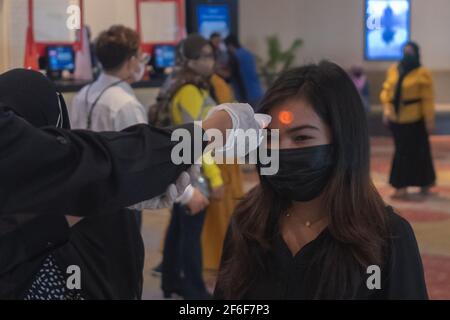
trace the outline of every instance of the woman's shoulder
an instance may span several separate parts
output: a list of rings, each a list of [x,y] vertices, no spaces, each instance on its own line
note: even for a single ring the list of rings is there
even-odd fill
[[[412,235],[414,238],[414,233],[411,225],[407,220],[397,213],[395,209],[391,206],[387,206],[386,208],[388,220],[388,224],[391,236],[395,238],[402,237],[409,237]]]
[[[419,74],[422,74],[431,75],[432,71],[431,73],[431,70],[426,67],[422,66],[420,66],[420,67],[416,69]]]
[[[424,84],[431,83],[432,81],[432,73],[428,68],[421,66],[423,67],[419,67],[416,71],[420,82]]]
[[[391,64],[388,68],[388,72],[398,72],[398,64]]]
[[[211,76],[210,81],[213,83],[218,83],[223,84],[221,83],[226,83],[224,79],[220,76],[217,74],[215,73]]]
[[[199,88],[193,84],[189,83],[186,83],[179,87],[177,94],[184,94],[188,93],[192,94],[194,92],[198,92],[199,90]]]
[[[388,68],[388,69],[386,73],[386,83],[391,83],[392,85],[397,82],[398,78],[398,69],[397,65],[393,64]]]
[[[408,221],[402,217],[391,207],[387,207],[390,229],[389,254],[386,262],[387,274],[384,285],[386,292],[386,299],[410,299],[414,300],[421,299],[427,299],[428,295],[424,278],[424,271],[420,253],[413,229]]]
[[[177,91],[174,98],[182,99],[189,98],[187,99],[192,99],[192,97],[202,97],[203,93],[203,90],[194,84],[189,83],[182,85]]]
[[[224,79],[218,75],[217,74],[213,74],[210,79],[210,81],[213,86],[213,87],[217,87],[221,88],[229,86],[228,85]]]
[[[400,215],[394,207],[388,205],[387,207],[386,205],[386,209],[388,220],[388,224],[391,230],[393,231],[395,230],[400,231],[401,229],[410,228],[411,226],[409,222],[404,218]]]
[[[387,72],[388,76],[398,75],[398,65],[396,64],[391,64],[388,69]]]

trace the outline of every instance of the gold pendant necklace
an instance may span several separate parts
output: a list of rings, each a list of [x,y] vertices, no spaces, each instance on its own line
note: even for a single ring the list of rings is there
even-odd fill
[[[311,221],[307,221],[301,224],[304,224],[307,228],[311,228],[312,225],[317,223],[324,219],[324,217],[323,217],[318,220],[312,223]],[[287,212],[285,215],[287,216],[285,217],[290,217],[292,216],[291,213]]]

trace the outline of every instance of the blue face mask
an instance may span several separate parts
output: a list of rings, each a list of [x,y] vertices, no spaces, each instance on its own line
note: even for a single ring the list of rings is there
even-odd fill
[[[280,166],[277,174],[270,176],[260,176],[279,196],[287,198],[292,201],[307,202],[317,198],[324,190],[330,178],[335,163],[332,144],[312,147],[295,149],[283,149],[279,151],[279,162]],[[261,163],[259,167],[265,167]]]

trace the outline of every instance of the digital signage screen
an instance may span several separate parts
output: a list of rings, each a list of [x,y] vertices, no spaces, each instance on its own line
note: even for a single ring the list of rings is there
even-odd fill
[[[211,35],[211,34],[216,32],[220,33],[222,37],[226,37],[231,31],[230,9],[228,5],[224,4],[223,5],[215,4],[199,4],[197,7],[197,16],[198,32],[204,37],[208,39]]]
[[[401,59],[403,46],[410,40],[410,13],[411,5],[410,0],[366,0],[365,11],[365,59],[371,61],[395,61]]]

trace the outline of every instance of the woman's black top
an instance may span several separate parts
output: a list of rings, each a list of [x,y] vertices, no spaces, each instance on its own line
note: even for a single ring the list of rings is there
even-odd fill
[[[360,283],[359,287],[349,299],[360,299],[364,300],[381,299],[428,299],[422,263],[414,233],[409,223],[404,219],[396,214],[389,208],[389,213],[392,235],[389,247],[389,254],[384,266],[380,266],[381,284],[381,289],[370,290],[367,285],[367,281],[374,285],[373,278],[368,278],[375,273],[371,270],[368,274],[366,269],[357,275]],[[321,265],[313,265],[313,259],[315,255],[327,241],[332,240],[330,232],[326,229],[313,241],[308,244],[294,257],[282,238],[279,234],[273,244],[273,252],[265,262],[268,267],[267,271],[259,274],[251,286],[243,295],[243,299],[257,300],[264,299],[286,300],[293,299],[300,300],[311,299],[314,295],[315,285],[320,282]],[[229,249],[229,241],[225,240],[223,262],[233,256]],[[224,297],[220,289],[220,283],[218,283],[214,298],[220,299]]]

